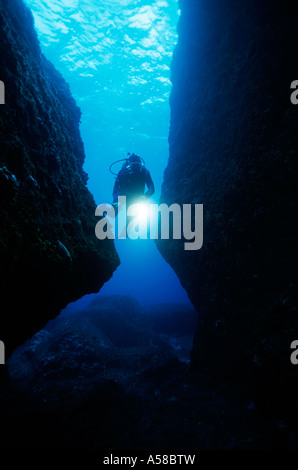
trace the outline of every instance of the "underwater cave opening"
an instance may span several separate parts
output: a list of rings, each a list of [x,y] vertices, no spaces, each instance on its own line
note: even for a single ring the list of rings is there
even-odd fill
[[[84,169],[89,177],[87,185],[97,205],[112,202],[114,179],[109,170],[111,163],[135,152],[143,158],[154,182],[156,192],[150,200],[156,204],[160,196],[163,174],[169,158],[168,138],[170,121],[169,97],[171,92],[170,69],[173,51],[177,42],[178,0],[166,1],[128,0],[116,2],[104,0],[100,6],[91,0],[81,2],[65,0],[25,0],[33,14],[42,52],[64,77],[81,111],[80,131],[85,151]],[[116,240],[114,244],[120,259],[120,265],[98,293],[86,295],[67,305],[56,319],[51,321],[12,355],[9,364],[11,373],[18,381],[23,375],[26,383],[34,383],[45,373],[54,377],[70,374],[76,391],[79,380],[78,373],[86,381],[95,381],[97,376],[129,387],[131,376],[142,371],[146,373],[157,364],[162,368],[168,361],[176,360],[189,365],[193,339],[197,323],[197,314],[176,274],[160,253],[154,240]],[[34,362],[39,362],[38,371],[27,379],[25,370],[35,368]],[[26,350],[31,358],[29,366],[24,355]],[[46,356],[51,349],[51,357]]]
[[[173,53],[177,40],[177,26],[179,15],[178,0],[169,2],[140,0],[137,5],[134,1],[118,2],[103,1],[100,7],[92,0],[84,0],[84,6],[75,1],[48,0],[44,2],[25,0],[33,13],[37,31],[43,52],[61,73],[69,84],[72,93],[82,112],[81,123],[81,133],[84,144],[86,157],[84,167],[89,177],[88,187],[98,204],[111,202],[114,180],[108,170],[112,162],[126,156],[127,152],[135,152],[143,157],[155,183],[156,192],[154,198],[158,201],[165,167],[168,160],[168,139],[170,115],[169,96],[171,91],[170,68]],[[103,287],[99,295],[115,295],[122,293],[135,297],[142,305],[163,302],[191,304],[175,273],[161,256],[154,243],[149,240],[144,243],[115,243],[121,263],[111,280]]]

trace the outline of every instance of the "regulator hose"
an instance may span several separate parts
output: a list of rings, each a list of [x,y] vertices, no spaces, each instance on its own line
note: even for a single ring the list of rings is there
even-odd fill
[[[109,168],[110,173],[114,175],[115,176],[119,175],[117,174],[119,173],[114,173],[112,170],[112,168],[115,164],[125,161],[127,162],[128,161],[130,156],[135,155],[133,154],[127,153],[128,157],[123,159],[118,160],[112,163]],[[145,166],[145,162],[143,158],[141,157],[139,157],[141,161],[142,161],[144,166]]]
[[[126,161],[129,159],[125,158],[123,159],[121,159],[114,162],[110,165],[109,169],[110,173],[114,175],[115,176],[119,175],[117,174],[119,173],[115,173],[112,171],[112,167],[116,164],[120,162]]]

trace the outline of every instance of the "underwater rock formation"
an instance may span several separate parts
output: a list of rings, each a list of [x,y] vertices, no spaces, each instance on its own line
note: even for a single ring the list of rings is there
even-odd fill
[[[192,368],[219,380],[234,380],[254,385],[259,402],[282,414],[285,407],[294,414],[297,385],[297,371],[290,361],[290,344],[297,336],[297,289],[294,281],[297,270],[297,199],[295,194],[298,154],[298,108],[290,103],[290,83],[297,78],[298,60],[295,48],[298,35],[294,12],[289,3],[252,1],[248,2],[181,0],[181,16],[178,29],[179,39],[174,55],[172,67],[171,121],[169,141],[170,157],[164,176],[161,201],[168,203],[204,203],[204,242],[202,250],[189,252],[183,250],[183,241],[158,241],[157,245],[165,259],[171,264],[200,315],[192,355]]]
[[[261,432],[254,432],[255,424],[253,413],[248,408],[247,398],[235,391],[228,390],[228,397],[224,389],[210,390],[207,383],[201,384],[199,392],[192,382],[188,365],[193,336],[194,310],[187,305],[157,304],[143,309],[133,297],[123,296],[103,296],[99,294],[81,311],[75,311],[71,304],[55,319],[13,352],[7,362],[10,380],[5,387],[0,387],[0,404],[1,424],[5,432],[1,444],[4,449],[84,449],[89,450],[110,449],[172,449],[203,449],[233,447],[250,448],[260,443]],[[245,418],[250,421],[250,425],[244,430],[239,427],[239,415],[242,422],[243,416],[238,412],[245,406]],[[266,429],[266,436],[274,434],[272,422]],[[182,326],[181,314],[185,320]],[[253,436],[248,442],[247,435]]]
[[[141,373],[155,368],[175,358],[186,362],[189,358],[192,341],[193,310],[188,306],[181,306],[180,313],[184,314],[184,331],[181,330],[177,315],[171,304],[152,305],[145,309],[131,296],[107,296],[97,295],[83,310],[73,311],[70,305],[56,318],[50,322],[41,330],[14,351],[8,360],[9,375],[12,381],[16,381],[31,390],[34,386],[34,381],[44,381],[44,379],[73,381],[70,387],[73,391],[80,376],[92,382],[112,380],[131,388]],[[188,354],[181,351],[188,342]],[[173,319],[170,334],[168,323],[169,319]]]
[[[95,201],[86,186],[87,176],[82,168],[84,160],[84,149],[79,130],[80,111],[71,95],[68,85],[62,77],[41,53],[31,13],[21,0],[1,1],[0,10],[0,33],[1,79],[5,85],[5,105],[1,105],[0,126],[1,154],[0,159],[0,252],[1,272],[0,277],[1,311],[0,337],[5,343],[8,352],[42,327],[51,318],[55,317],[66,304],[88,293],[97,292],[110,277],[120,262],[111,241],[97,241],[94,231],[95,223]]]

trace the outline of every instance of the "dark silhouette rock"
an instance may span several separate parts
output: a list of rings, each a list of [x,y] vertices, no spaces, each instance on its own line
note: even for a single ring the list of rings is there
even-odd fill
[[[183,318],[190,322],[191,313],[188,307],[180,308],[181,321],[178,320],[178,310],[168,305],[150,306],[150,312],[142,308],[133,298],[122,296],[103,297],[99,295],[80,312],[68,308],[25,343],[14,351],[7,362],[0,394],[1,423],[5,431],[2,441],[2,449],[59,449],[64,450],[137,449],[148,450],[166,449],[175,451],[183,449],[287,449],[297,447],[297,436],[288,424],[275,418],[266,420],[259,416],[258,405],[252,399],[251,392],[246,386],[217,384],[203,375],[200,376],[199,386],[190,373],[188,364],[180,356],[172,341],[182,344],[186,337],[181,335],[181,323]],[[167,336],[165,318],[169,321],[172,333]],[[192,336],[188,334],[188,340],[191,347]]]
[[[36,34],[34,30],[32,14],[21,0],[3,0],[0,6],[0,33],[1,79],[5,85],[5,105],[1,105],[0,130],[1,151],[0,160],[0,257],[1,269],[0,278],[1,314],[0,337],[5,343],[8,352],[42,327],[51,318],[55,317],[64,306],[85,294],[98,291],[105,281],[109,279],[120,262],[111,241],[97,241],[94,231],[96,222],[94,201],[86,186],[87,176],[82,167],[84,160],[84,150],[79,130],[80,111],[71,95],[68,85],[62,77],[41,53]]]
[[[296,183],[298,147],[297,121],[298,107],[293,106],[290,100],[292,80],[297,79],[297,56],[295,48],[298,34],[295,22],[298,7],[288,3],[250,1],[245,2],[193,0],[182,0],[178,45],[175,51],[172,67],[171,124],[169,140],[170,158],[164,177],[161,201],[168,203],[204,203],[204,244],[200,251],[184,251],[183,242],[178,240],[158,241],[160,251],[176,272],[199,314],[199,321],[192,354],[192,368],[195,373],[199,371],[216,380],[243,382],[253,389],[258,403],[270,413],[284,416],[297,415],[297,369],[290,362],[290,344],[297,336],[297,289],[295,281],[297,269],[297,210]]]
[[[132,382],[137,381],[137,377],[143,372],[161,365],[179,355],[170,340],[169,335],[161,334],[157,331],[153,316],[161,315],[165,312],[168,319],[170,307],[165,305],[164,312],[160,304],[155,312],[154,305],[150,309],[150,314],[145,311],[134,298],[127,296],[103,296],[99,295],[81,311],[72,312],[68,309],[55,319],[48,322],[45,327],[13,352],[8,361],[8,366],[11,380],[20,383],[22,388],[33,388],[46,379],[47,384],[44,384],[44,391],[49,392],[48,385],[50,381],[63,391],[64,387],[71,389],[76,386],[80,377],[86,382],[113,380],[128,386]],[[189,354],[193,335],[189,334]],[[181,317],[185,316],[185,312],[181,307],[180,312]],[[60,385],[55,381],[60,380]]]

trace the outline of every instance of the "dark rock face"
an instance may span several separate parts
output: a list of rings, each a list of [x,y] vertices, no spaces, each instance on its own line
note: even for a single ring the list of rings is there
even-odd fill
[[[151,305],[148,309],[141,308],[134,298],[123,296],[106,297],[99,295],[80,311],[70,304],[60,315],[13,352],[6,364],[7,377],[0,389],[0,405],[1,425],[4,430],[1,443],[3,449],[105,450],[120,449],[160,450],[219,449],[296,449],[298,441],[295,422],[293,427],[276,417],[265,420],[259,413],[250,389],[242,384],[215,383],[204,375],[200,375],[198,382],[189,371],[189,359],[193,337],[194,311],[187,306],[174,306],[170,304]]]
[[[254,386],[260,403],[281,414],[285,411],[294,412],[297,387],[297,371],[290,361],[290,344],[297,336],[297,290],[295,283],[297,268],[297,199],[295,194],[298,148],[297,120],[298,108],[290,103],[290,83],[297,78],[298,62],[295,46],[298,34],[294,19],[297,15],[297,7],[290,8],[288,3],[250,1],[245,2],[194,0],[182,0],[179,39],[172,66],[173,89],[171,99],[170,160],[164,176],[162,201],[168,203],[204,203],[204,242],[202,250],[186,252],[181,241],[159,241],[158,246],[162,254],[175,270],[199,314],[199,320],[192,356],[192,369],[222,380],[231,379]]]
[[[170,304],[152,305],[149,310],[142,308],[133,297],[120,296],[96,296],[94,300],[81,311],[71,311],[71,305],[55,319],[48,322],[46,326],[14,351],[8,360],[8,370],[12,382],[18,382],[24,387],[34,388],[39,380],[48,389],[44,381],[45,377],[55,381],[55,386],[59,388],[58,380],[72,381],[70,389],[76,386],[79,377],[84,378],[86,382],[113,380],[130,389],[139,380],[138,376],[146,371],[159,367],[168,361],[176,358],[188,363],[193,335],[190,331],[192,323],[191,309],[187,307],[180,309],[180,324],[184,320],[185,331],[181,332],[179,322],[172,321],[170,334],[168,323],[170,317],[174,319],[178,316]],[[182,357],[176,345],[183,346],[186,340],[189,344],[189,352]]]
[[[191,309],[181,307],[180,314],[184,321],[184,331],[181,331],[177,312],[169,305],[150,306],[150,311],[143,310],[134,298],[123,296],[98,296],[82,311],[72,312],[70,306],[40,331],[13,352],[7,362],[9,380],[0,390],[0,404],[1,422],[5,432],[2,441],[2,448],[82,449],[138,448],[182,448],[192,444],[194,449],[197,439],[195,428],[197,421],[204,420],[201,444],[207,446],[210,433],[208,417],[201,413],[207,403],[215,399],[201,390],[199,398],[189,382],[188,364],[193,334],[189,333],[193,321]],[[200,418],[194,415],[193,400],[200,403]],[[168,334],[168,321],[173,318],[171,334]],[[222,401],[215,405],[221,409]],[[217,434],[217,430],[213,428],[211,434]]]
[[[108,280],[120,262],[111,242],[98,242],[95,236],[95,203],[86,186],[87,176],[82,167],[84,160],[84,150],[79,130],[80,111],[70,93],[69,87],[60,75],[41,53],[30,12],[21,0],[3,0],[0,6],[0,35],[1,79],[4,83],[6,104],[1,106],[0,127],[1,152],[0,159],[0,251],[1,267],[0,282],[1,304],[1,323],[0,336],[9,351],[39,329],[68,303],[87,293],[98,291],[104,282]]]

